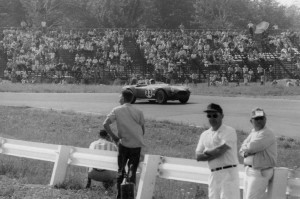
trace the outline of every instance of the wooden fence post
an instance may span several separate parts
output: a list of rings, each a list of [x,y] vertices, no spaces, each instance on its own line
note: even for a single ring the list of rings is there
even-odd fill
[[[56,185],[63,183],[64,180],[66,175],[68,164],[68,163],[70,152],[71,147],[69,146],[65,146],[61,145],[60,147],[59,145],[58,153],[54,166],[52,173],[50,184],[51,186]]]
[[[145,164],[142,169],[141,175],[138,188],[137,199],[152,199],[154,189],[156,181],[156,179],[158,171],[159,164],[161,160],[161,156],[157,155],[145,155],[144,164]]]
[[[278,168],[274,168],[274,173],[272,181],[269,184],[267,196],[267,199],[281,199],[286,198],[286,194],[288,178],[288,168],[280,167]]]

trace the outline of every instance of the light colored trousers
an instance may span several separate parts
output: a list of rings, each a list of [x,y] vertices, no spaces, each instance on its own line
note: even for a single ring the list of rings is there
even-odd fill
[[[233,167],[235,168],[230,168],[217,171],[211,173],[211,174],[208,181],[209,187],[209,199],[240,199],[239,178],[238,167]]]
[[[269,182],[273,176],[274,172],[274,168],[262,169],[263,170],[258,169],[254,169],[250,167],[246,166],[245,168],[245,172],[244,187],[243,199],[262,199],[266,198],[266,190],[268,186]]]

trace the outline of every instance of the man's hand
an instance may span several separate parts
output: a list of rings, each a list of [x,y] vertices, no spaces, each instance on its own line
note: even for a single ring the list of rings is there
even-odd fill
[[[248,152],[244,152],[243,157],[245,158],[249,156],[254,155],[254,154]]]
[[[209,155],[205,153],[196,153],[196,160],[199,161],[208,161],[212,159],[213,158]]]

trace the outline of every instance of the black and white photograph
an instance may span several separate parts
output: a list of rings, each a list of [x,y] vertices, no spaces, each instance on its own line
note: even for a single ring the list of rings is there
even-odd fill
[[[0,0],[0,199],[251,199],[300,199],[300,0]]]

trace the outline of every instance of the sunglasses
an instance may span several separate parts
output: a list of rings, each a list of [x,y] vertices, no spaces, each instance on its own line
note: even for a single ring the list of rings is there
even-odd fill
[[[216,114],[212,114],[214,115],[207,115],[207,118],[217,118],[219,116]]]
[[[257,117],[252,119],[256,120],[254,121],[262,120],[265,118],[263,117]]]

